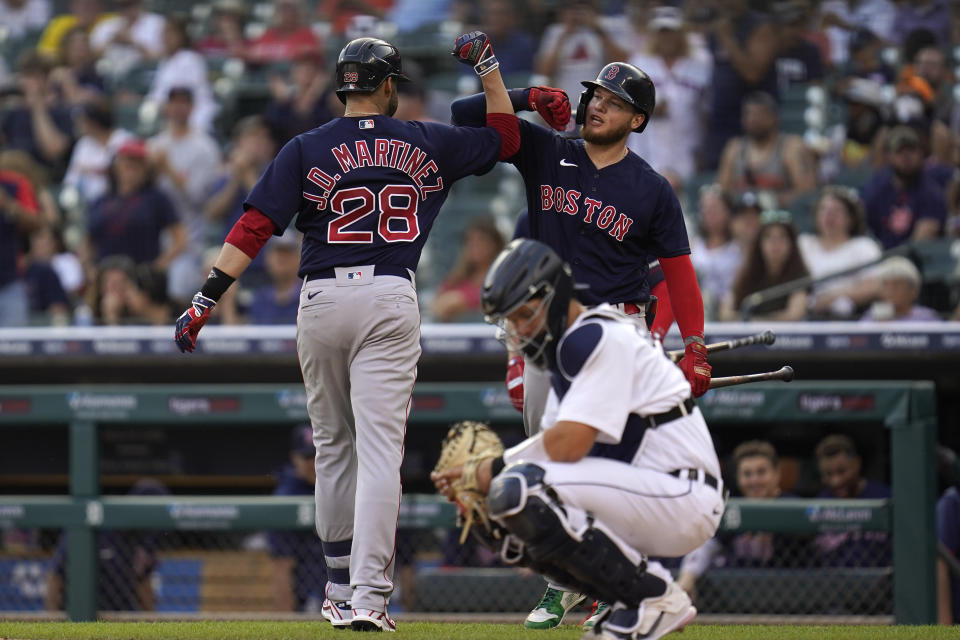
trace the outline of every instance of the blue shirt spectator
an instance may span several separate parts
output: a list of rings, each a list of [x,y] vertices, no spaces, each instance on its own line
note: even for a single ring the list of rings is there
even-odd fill
[[[262,286],[255,291],[248,313],[251,324],[259,325],[276,324],[295,324],[299,307],[299,299],[303,281],[298,276],[300,254],[299,250],[300,242],[299,234],[290,228],[280,237],[273,238],[268,242],[265,260],[266,271],[271,283]]]
[[[943,544],[956,556],[960,555],[960,494],[956,487],[950,487],[937,502],[937,515],[938,541]],[[946,611],[940,610],[940,623],[952,624],[960,619],[960,579],[951,571],[948,578],[949,590],[949,620],[945,619]]]

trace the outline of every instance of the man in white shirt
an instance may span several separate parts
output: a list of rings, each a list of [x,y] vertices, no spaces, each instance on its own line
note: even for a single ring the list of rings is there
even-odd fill
[[[502,529],[502,542],[483,539],[518,564],[532,568],[560,585],[612,604],[583,638],[655,640],[688,624],[697,613],[690,600],[661,565],[647,561],[647,555],[674,557],[689,553],[714,535],[724,510],[725,494],[711,437],[682,371],[667,359],[659,342],[651,338],[644,324],[603,305],[588,310],[575,298],[571,269],[546,245],[533,240],[515,240],[500,254],[485,278],[481,302],[488,321],[499,324],[503,338],[527,356],[528,362],[550,372],[552,386],[541,432],[506,451],[501,458],[487,458],[477,466],[478,485],[488,492],[487,503],[491,517]],[[462,472],[456,468],[431,476],[439,491],[451,498],[451,484]]]
[[[156,60],[163,54],[163,32],[165,21],[161,15],[143,10],[142,0],[115,0],[117,15],[111,18],[102,20],[96,25],[90,35],[90,43],[99,58],[105,62],[110,75],[117,77],[123,76],[142,60]]]
[[[15,40],[23,37],[32,31],[38,31],[45,26],[51,15],[51,9],[49,0],[0,0],[0,24],[7,28],[7,38]]]
[[[63,182],[64,186],[75,188],[85,206],[89,206],[109,190],[109,167],[118,148],[135,136],[130,132],[115,127],[113,111],[108,99],[99,99],[83,105],[80,109],[79,124],[82,135],[73,148],[67,170]]]

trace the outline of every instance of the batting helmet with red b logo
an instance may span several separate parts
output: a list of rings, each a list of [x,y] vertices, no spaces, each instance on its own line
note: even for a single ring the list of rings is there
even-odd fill
[[[603,67],[597,76],[596,81],[582,81],[581,84],[587,88],[581,93],[576,116],[576,124],[583,125],[585,121],[587,106],[593,96],[595,90],[598,86],[607,89],[634,107],[636,111],[646,116],[642,124],[636,128],[633,132],[641,133],[648,123],[655,106],[655,87],[648,75],[636,66],[623,62],[614,62]]]
[[[376,90],[387,77],[395,77],[403,81],[410,80],[402,73],[401,57],[397,48],[384,40],[364,36],[348,42],[340,52],[336,68],[337,95],[341,102],[345,104],[345,94],[351,92],[367,92]]]

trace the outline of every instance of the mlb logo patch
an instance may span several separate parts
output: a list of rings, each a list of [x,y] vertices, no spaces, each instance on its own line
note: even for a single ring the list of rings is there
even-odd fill
[[[358,279],[362,278],[362,271],[355,271],[353,272],[348,272],[347,277],[347,279]]]
[[[364,119],[359,121],[359,129],[370,129],[374,128],[374,121],[371,119]]]

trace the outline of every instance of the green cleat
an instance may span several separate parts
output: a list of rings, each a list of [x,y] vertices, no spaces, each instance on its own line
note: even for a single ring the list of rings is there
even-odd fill
[[[606,602],[600,601],[595,601],[594,604],[593,610],[590,616],[583,621],[582,626],[585,629],[592,629],[598,620],[603,616],[604,612],[608,610],[609,606]]]
[[[548,587],[538,605],[528,616],[524,624],[525,628],[532,629],[551,629],[560,625],[567,612],[585,600],[587,596],[577,593],[567,592]]]

